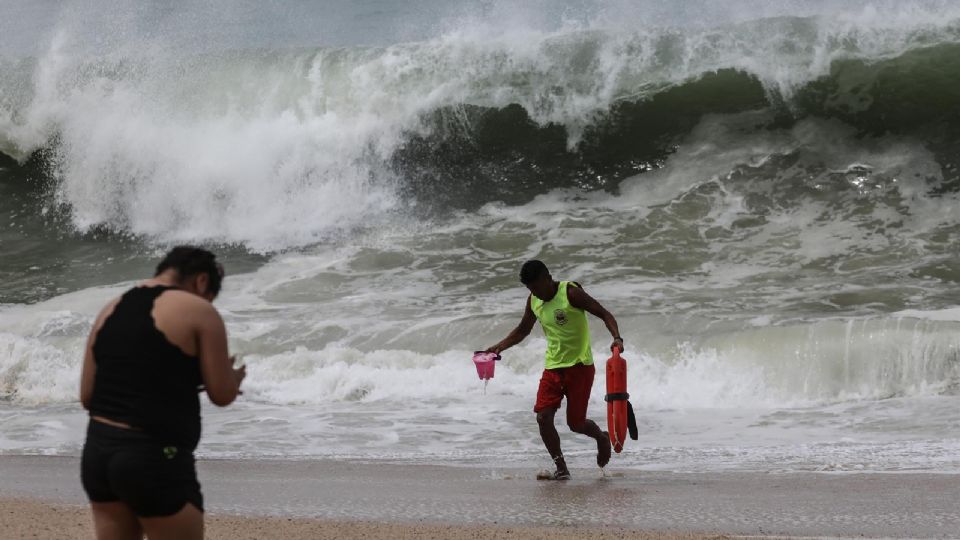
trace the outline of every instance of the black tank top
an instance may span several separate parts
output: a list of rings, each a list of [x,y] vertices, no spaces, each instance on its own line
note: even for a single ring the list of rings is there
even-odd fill
[[[201,424],[198,392],[202,382],[199,359],[188,355],[167,340],[155,325],[152,315],[155,300],[172,286],[135,287],[123,295],[111,314],[104,322],[95,339],[93,355],[96,366],[94,386],[89,414],[124,423],[146,432],[159,443],[179,447],[183,450],[193,450],[199,441]]]

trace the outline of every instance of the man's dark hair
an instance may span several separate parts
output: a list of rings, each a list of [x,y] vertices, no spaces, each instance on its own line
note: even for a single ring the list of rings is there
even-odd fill
[[[549,274],[549,271],[544,263],[539,260],[529,260],[523,264],[520,273],[520,280],[522,284],[529,285],[544,274]]]
[[[203,273],[207,274],[209,278],[208,292],[216,296],[220,291],[224,274],[223,267],[216,260],[216,256],[209,251],[191,246],[177,246],[168,252],[156,268],[155,276],[160,274],[169,269],[175,269],[182,280],[183,279]]]

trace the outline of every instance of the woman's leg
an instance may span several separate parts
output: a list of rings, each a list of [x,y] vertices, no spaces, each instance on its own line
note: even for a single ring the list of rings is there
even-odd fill
[[[204,536],[204,530],[203,513],[191,503],[187,503],[180,511],[173,515],[164,517],[140,518],[140,522],[149,540],[202,540]]]
[[[133,512],[124,502],[91,502],[96,538],[100,540],[142,540],[143,533],[139,522]]]

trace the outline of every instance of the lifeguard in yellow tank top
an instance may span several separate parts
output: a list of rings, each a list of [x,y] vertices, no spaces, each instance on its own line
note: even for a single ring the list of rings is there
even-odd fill
[[[542,439],[556,466],[555,472],[544,475],[541,479],[565,480],[571,478],[561,450],[560,438],[554,424],[554,417],[562,402],[563,398],[567,398],[566,420],[571,431],[589,436],[598,442],[597,464],[603,468],[610,460],[611,446],[608,434],[585,416],[595,375],[589,327],[586,316],[588,312],[603,320],[614,339],[612,346],[624,350],[616,319],[603,306],[584,291],[580,284],[570,281],[555,281],[542,261],[533,260],[524,264],[520,273],[521,281],[530,292],[521,321],[508,336],[486,351],[498,353],[522,341],[539,321],[547,340],[544,369],[539,386],[534,410]]]
[[[545,369],[553,369],[570,367],[578,364],[593,365],[589,327],[584,309],[571,306],[567,292],[569,287],[580,287],[575,282],[563,281],[558,284],[557,292],[551,300],[545,301],[535,296],[530,296],[530,307],[540,324],[547,339],[548,345],[545,357]]]

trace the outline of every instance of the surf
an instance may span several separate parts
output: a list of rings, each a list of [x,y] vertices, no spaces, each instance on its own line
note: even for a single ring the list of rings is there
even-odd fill
[[[503,358],[485,396],[468,354],[501,338],[515,323],[525,295],[515,271],[527,258],[547,258],[558,276],[579,281],[620,319],[631,364],[628,385],[644,437],[623,466],[687,470],[762,467],[774,461],[788,470],[854,470],[866,451],[878,470],[959,470],[955,440],[942,437],[957,408],[956,295],[958,92],[956,88],[959,8],[946,2],[823,2],[812,4],[739,2],[718,8],[687,2],[552,8],[494,2],[466,15],[404,13],[345,19],[343,32],[311,32],[221,9],[240,22],[199,32],[209,7],[187,3],[188,18],[171,18],[134,3],[118,2],[117,31],[95,41],[97,6],[77,2],[28,39],[13,32],[0,51],[0,242],[0,413],[5,427],[0,452],[71,454],[82,420],[73,402],[83,340],[98,306],[145,275],[170,243],[201,242],[220,254],[229,274],[219,306],[250,371],[245,402],[209,423],[207,455],[435,459],[476,463],[540,455],[528,408],[542,365],[543,341],[535,338]],[[593,449],[573,445],[569,455],[592,457]],[[590,410],[603,407],[598,386]]]

